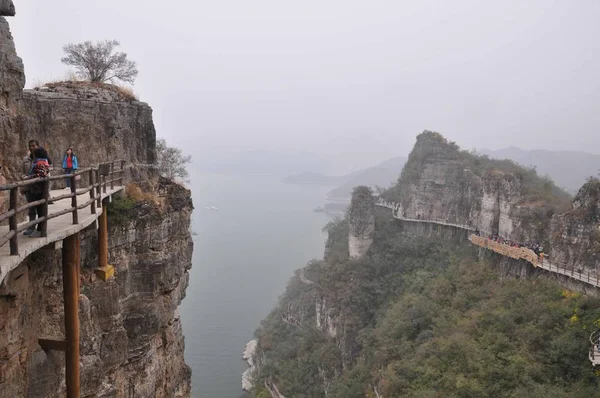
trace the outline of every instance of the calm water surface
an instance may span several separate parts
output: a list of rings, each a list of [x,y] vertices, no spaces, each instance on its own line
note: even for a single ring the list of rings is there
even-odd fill
[[[180,310],[186,342],[186,360],[192,369],[193,397],[208,398],[237,398],[241,396],[241,373],[248,367],[241,357],[244,347],[263,318],[272,310],[294,271],[312,258],[322,258],[325,236],[321,231],[328,219],[323,213],[314,213],[313,209],[323,204],[325,195],[332,187],[282,184],[280,177],[266,176],[239,177],[213,174],[197,174],[191,183],[195,208],[192,223],[195,247],[189,288]],[[219,210],[207,210],[205,206],[216,206]]]

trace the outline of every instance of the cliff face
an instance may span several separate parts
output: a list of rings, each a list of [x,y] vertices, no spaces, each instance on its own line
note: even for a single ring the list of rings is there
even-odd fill
[[[571,210],[563,214],[554,217],[551,230],[552,248],[552,256],[551,261],[560,264],[566,264],[575,271],[586,270],[596,274],[600,273],[600,181],[596,179],[590,179],[579,191],[574,200]]]
[[[37,139],[48,149],[59,169],[63,151],[73,145],[82,166],[120,158],[125,159],[130,167],[126,176],[144,188],[144,196],[119,200],[109,209],[109,262],[117,268],[115,277],[104,283],[92,273],[97,264],[97,232],[94,225],[81,232],[81,289],[79,298],[81,334],[81,393],[83,397],[190,397],[190,370],[183,358],[184,342],[177,307],[185,296],[193,246],[189,229],[192,206],[189,190],[157,176],[155,134],[151,108],[146,104],[129,99],[114,88],[74,84],[53,85],[40,90],[22,92],[24,81],[22,64],[16,55],[6,21],[0,17],[0,152],[9,182],[21,175],[21,162],[29,139]],[[64,339],[61,248],[51,245],[32,254],[7,276],[0,288],[0,398],[29,397],[62,397],[65,393],[63,352],[41,350],[38,339]],[[0,14],[4,15],[8,2],[0,0]]]
[[[564,210],[570,201],[566,195],[557,196],[552,192],[558,190],[550,182],[536,176],[533,171],[524,169],[506,161],[495,161],[475,156],[460,149],[437,133],[427,131],[419,135],[396,187],[387,192],[390,198],[399,201],[402,205],[400,214],[408,218],[416,218],[442,220],[457,224],[470,225],[486,234],[496,234],[515,241],[540,243],[549,241],[550,222],[552,214]],[[549,202],[546,197],[553,198]]]
[[[12,176],[12,168],[10,159],[13,155],[14,151],[19,145],[18,139],[14,133],[16,110],[25,82],[24,69],[22,61],[17,55],[12,36],[10,32],[9,25],[3,15],[14,15],[14,6],[10,0],[1,0],[0,3],[0,161],[5,175]],[[0,211],[4,210],[2,200],[0,200]]]
[[[24,68],[22,60],[18,57],[16,51],[8,23],[3,16],[11,16],[15,14],[14,6],[10,0],[2,0],[0,3],[0,65],[3,65],[0,69],[0,108],[10,108],[14,106],[16,101],[20,98],[20,94],[25,84]]]
[[[353,192],[349,212],[349,237],[348,241],[349,251],[350,258],[359,258],[363,256],[372,245],[375,227],[374,212],[374,202],[371,191],[368,187],[361,186],[355,188]]]
[[[22,143],[35,137],[49,152],[53,159],[61,160],[67,147],[72,146],[82,165],[94,165],[106,159],[125,159],[129,164],[148,163],[156,163],[156,134],[152,119],[152,110],[146,103],[129,100],[113,87],[98,87],[77,83],[65,83],[33,90],[25,90],[17,122],[16,130]]]
[[[110,218],[109,262],[117,268],[116,278],[104,283],[94,275],[93,268],[97,266],[97,235],[93,226],[82,233],[82,260],[80,306],[81,338],[81,392],[83,397],[118,397],[122,396],[157,397],[186,397],[190,395],[190,371],[183,359],[184,343],[177,308],[185,295],[191,263],[192,241],[188,231],[192,207],[189,191],[162,179],[159,183],[159,204],[143,202],[118,215],[119,224],[112,222]],[[61,251],[50,249],[34,254],[13,271],[0,292],[0,397],[60,397],[64,395],[64,355],[59,352],[44,352],[37,343],[39,338],[61,339],[64,335],[62,294]]]

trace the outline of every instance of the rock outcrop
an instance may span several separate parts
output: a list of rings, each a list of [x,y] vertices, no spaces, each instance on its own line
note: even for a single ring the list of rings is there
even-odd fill
[[[0,0],[0,16],[14,16],[16,12],[12,0]]]
[[[387,193],[392,199],[401,203],[400,214],[406,218],[441,220],[456,224],[469,225],[485,234],[496,234],[515,241],[524,242],[548,243],[551,216],[567,208],[570,200],[567,194],[561,192],[550,182],[536,176],[535,172],[521,168],[509,161],[495,161],[481,158],[460,149],[456,144],[449,142],[438,133],[426,131],[417,137],[417,141],[402,172],[397,186]]]
[[[97,87],[87,84],[62,83],[43,90],[25,90],[17,121],[16,131],[22,143],[35,137],[46,148],[53,159],[62,159],[65,149],[72,145],[83,166],[96,164],[106,159],[124,159],[129,164],[151,164],[156,162],[156,134],[152,118],[152,110],[146,103],[129,100],[111,86]]]
[[[349,212],[349,235],[348,242],[350,258],[361,258],[368,250],[373,242],[375,228],[374,209],[374,201],[371,190],[368,187],[360,186],[354,189],[352,196]]]
[[[185,295],[191,263],[192,242],[188,230],[192,208],[189,190],[161,179],[158,199],[161,204],[141,202],[110,220],[109,260],[117,269],[117,277],[105,283],[94,276],[93,268],[97,265],[97,234],[93,226],[82,232],[82,259],[80,305],[81,343],[81,397],[137,396],[142,397],[189,397],[191,373],[183,358],[184,342],[177,307]],[[64,335],[62,294],[61,251],[50,249],[34,253],[12,272],[0,291],[0,365],[0,397],[64,397],[64,355],[59,352],[44,352],[38,344],[38,338],[62,339]]]
[[[254,379],[253,374],[256,370],[256,364],[254,358],[256,352],[258,341],[254,339],[247,343],[244,351],[242,357],[248,364],[249,368],[243,372],[242,377],[242,391],[250,391],[254,386]]]
[[[18,100],[25,83],[24,68],[22,60],[17,55],[12,36],[10,32],[9,25],[5,18],[0,16],[0,107],[14,107],[16,100]]]
[[[81,334],[81,397],[187,397],[191,396],[190,369],[184,362],[184,340],[177,308],[185,295],[193,247],[189,229],[192,206],[189,190],[156,175],[156,140],[151,108],[112,87],[70,83],[53,85],[41,90],[23,92],[24,80],[22,61],[17,57],[6,19],[0,17],[0,154],[9,181],[20,177],[20,161],[29,139],[35,138],[48,149],[55,162],[59,163],[66,148],[72,145],[78,154],[81,167],[119,158],[126,159],[128,166],[126,177],[145,189],[140,196],[121,201],[126,204],[109,209],[109,262],[116,267],[116,276],[106,283],[98,279],[92,271],[97,265],[97,232],[94,225],[81,232],[81,287],[79,299]],[[62,250],[51,245],[30,255],[5,278],[0,288],[0,398],[29,397],[61,397],[65,396],[64,353],[44,350],[38,343],[38,339],[64,340],[62,276]],[[11,1],[0,0],[0,15],[14,13]]]
[[[14,131],[16,123],[16,111],[25,83],[24,68],[22,60],[18,57],[7,20],[2,15],[10,16],[14,14],[14,7],[11,0],[0,0],[0,166],[3,166],[3,174],[9,178],[13,177],[15,168],[9,160],[13,155],[19,146],[19,141]],[[4,194],[0,194],[0,211],[5,210],[4,199]]]
[[[573,202],[572,210],[554,217],[552,221],[551,236],[551,261],[561,265],[566,264],[575,271],[586,271],[596,275],[600,274],[600,180],[592,178],[580,189]]]

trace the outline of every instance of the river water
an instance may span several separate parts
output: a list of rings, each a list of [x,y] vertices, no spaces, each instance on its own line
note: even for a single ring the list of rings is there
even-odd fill
[[[329,219],[325,214],[312,212],[315,207],[323,206],[325,195],[332,187],[305,185],[290,185],[281,183],[281,177],[265,176],[232,176],[202,173],[195,176],[191,183],[195,208],[192,220],[192,229],[195,246],[189,288],[180,310],[186,342],[185,359],[192,369],[193,398],[237,398],[241,396],[241,374],[248,367],[241,357],[245,345],[253,336],[254,331],[276,304],[294,270],[301,267],[309,260],[323,257],[325,235],[320,231]],[[219,210],[204,208],[212,205]]]

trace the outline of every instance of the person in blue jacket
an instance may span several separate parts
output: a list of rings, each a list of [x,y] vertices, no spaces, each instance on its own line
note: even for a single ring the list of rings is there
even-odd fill
[[[63,164],[62,166],[65,174],[70,174],[78,169],[78,158],[74,155],[72,147],[69,147],[66,151],[65,155],[63,159]],[[71,186],[71,180],[69,177],[66,181],[66,187],[68,190]]]

